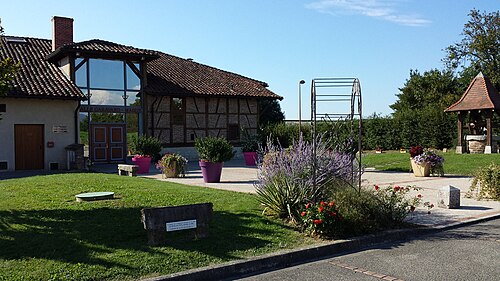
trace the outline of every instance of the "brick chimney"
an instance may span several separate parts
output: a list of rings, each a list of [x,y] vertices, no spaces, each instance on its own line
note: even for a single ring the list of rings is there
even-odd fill
[[[52,51],[55,51],[59,47],[65,44],[73,43],[73,19],[64,17],[54,16],[52,19]]]

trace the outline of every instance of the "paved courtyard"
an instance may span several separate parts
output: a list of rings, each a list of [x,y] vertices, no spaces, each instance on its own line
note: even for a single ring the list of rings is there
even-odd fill
[[[451,175],[447,175],[443,177],[416,177],[410,172],[390,172],[378,171],[368,168],[362,176],[363,186],[367,187],[371,187],[375,184],[382,186],[390,185],[413,186],[420,188],[420,191],[412,191],[414,195],[421,194],[424,201],[428,201],[436,206],[431,211],[431,215],[427,214],[427,209],[419,208],[409,217],[409,221],[422,225],[437,227],[441,227],[463,222],[470,221],[493,216],[500,216],[500,202],[484,200],[479,201],[473,199],[465,198],[465,193],[468,191],[472,178],[464,176]],[[161,173],[156,168],[152,167],[149,174],[140,176],[144,177],[190,185],[248,193],[255,193],[254,183],[256,183],[258,175],[258,171],[256,167],[249,167],[244,165],[243,160],[233,160],[225,163],[223,170],[220,183],[204,183],[201,172],[197,162],[189,162],[188,171],[185,178],[173,178],[163,179]],[[461,190],[461,207],[458,209],[445,209],[437,207],[437,197],[438,189],[447,185],[451,185]]]

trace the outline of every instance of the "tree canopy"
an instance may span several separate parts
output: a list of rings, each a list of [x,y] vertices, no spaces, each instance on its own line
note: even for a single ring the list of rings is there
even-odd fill
[[[499,11],[488,13],[479,11],[474,9],[469,12],[469,20],[464,26],[462,34],[462,38],[459,42],[449,46],[446,49],[447,55],[443,60],[451,70],[459,70],[462,76],[469,81],[480,71],[488,76],[498,90],[500,87],[500,15]]]
[[[264,126],[268,124],[273,123],[281,122],[285,120],[285,116],[281,109],[280,105],[278,100],[262,99],[259,102],[259,110],[260,108],[259,117],[259,122],[261,126]]]
[[[4,58],[4,54],[0,53],[0,96],[5,95],[8,91],[10,88],[10,83],[14,78],[14,76],[19,67],[19,64],[15,63],[11,58],[5,57]],[[0,35],[3,35],[3,31],[4,31],[3,27],[1,25],[1,19],[0,21]]]
[[[400,91],[398,95],[398,99],[394,104],[390,106],[394,111],[393,115],[394,125],[398,127],[401,140],[401,147],[407,147],[417,145],[422,145],[428,147],[442,148],[451,146],[456,134],[455,121],[455,116],[444,113],[444,110],[459,99],[462,91],[457,79],[451,71],[440,71],[436,69],[427,71],[422,74],[415,70],[410,70],[410,77]]]

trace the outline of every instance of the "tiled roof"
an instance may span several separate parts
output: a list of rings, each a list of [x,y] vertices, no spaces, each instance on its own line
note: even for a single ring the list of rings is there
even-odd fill
[[[492,84],[488,78],[481,73],[479,73],[473,80],[459,101],[458,101],[445,110],[446,112],[463,111],[473,110],[490,109],[500,109],[500,95],[496,88]]]
[[[60,47],[48,56],[47,59],[51,61],[56,61],[70,53],[79,53],[83,56],[87,54],[91,55],[92,57],[113,58],[117,58],[122,59],[126,58],[149,61],[158,57],[155,51],[135,48],[136,47],[127,46],[107,41],[96,39],[64,45]]]
[[[0,60],[10,56],[15,62],[20,62],[20,69],[15,75],[12,88],[7,94],[7,96],[14,97],[28,97],[51,98],[74,99],[84,100],[85,96],[67,76],[55,65],[45,60],[45,56],[51,52],[51,40],[29,38],[25,38],[25,42],[7,42],[7,36],[0,36]],[[18,39],[10,41],[19,41],[23,38],[8,36],[8,38]]]
[[[96,39],[61,46],[55,51],[51,53],[51,40],[26,38],[27,43],[7,43],[2,45],[2,57],[7,56],[21,62],[22,68],[16,77],[16,86],[15,91],[16,95],[35,96],[56,96],[85,98],[81,92],[53,63],[67,55],[78,53],[82,56],[87,56],[96,58],[119,59],[131,59],[148,61],[147,68],[148,76],[146,92],[157,95],[169,95],[174,94],[189,95],[255,97],[283,99],[268,89],[266,83],[212,67],[156,51],[136,48]]]
[[[145,89],[147,93],[160,95],[171,94],[223,96],[256,97],[280,99],[283,98],[266,88],[268,85],[264,82],[259,81],[236,74],[205,65],[189,60],[158,52],[159,58],[148,63],[147,70],[148,75],[147,80],[148,85]]]

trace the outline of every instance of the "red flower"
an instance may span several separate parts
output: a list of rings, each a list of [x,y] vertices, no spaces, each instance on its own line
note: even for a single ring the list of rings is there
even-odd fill
[[[322,201],[320,202],[320,206],[326,206],[326,202]]]
[[[332,200],[329,204],[329,207],[331,207],[335,206],[335,202],[333,201]]]
[[[377,190],[378,192],[379,186],[378,185],[374,185],[375,190]]]
[[[333,212],[330,212],[331,217],[332,216],[336,216],[336,213],[332,211]]]
[[[306,210],[307,209],[311,207],[311,203],[307,203],[309,204],[306,204],[305,208],[306,206]]]
[[[322,213],[324,211],[324,207],[322,206],[318,208],[318,212]]]
[[[306,212],[304,210],[301,214],[302,217],[306,215]]]
[[[400,186],[394,186],[394,191],[396,191],[396,192],[400,190]]]
[[[423,196],[420,194],[418,194],[417,197],[420,198]]]
[[[316,219],[318,220],[314,220],[313,223],[316,225],[318,225],[322,223],[322,220],[320,219]]]

